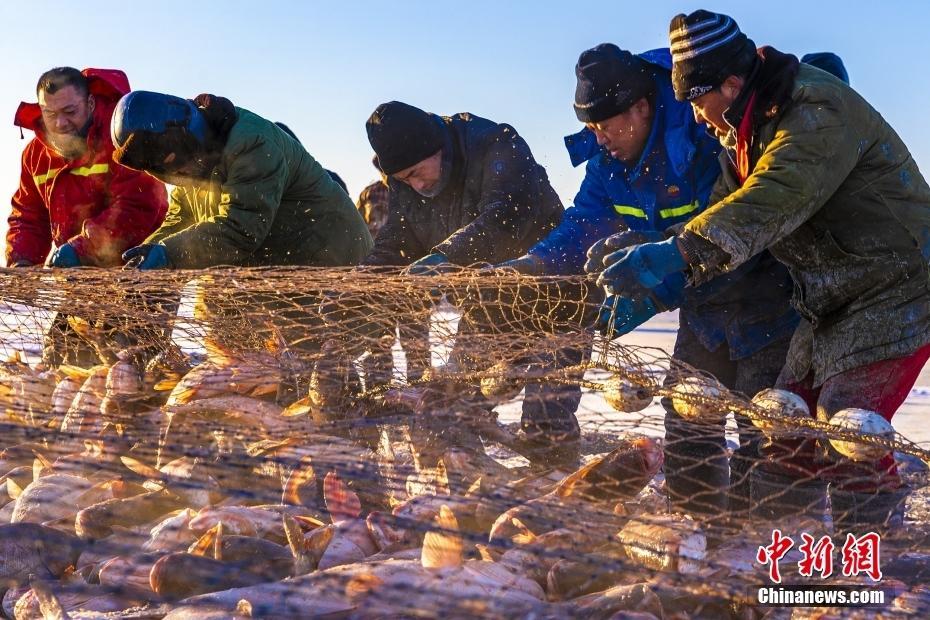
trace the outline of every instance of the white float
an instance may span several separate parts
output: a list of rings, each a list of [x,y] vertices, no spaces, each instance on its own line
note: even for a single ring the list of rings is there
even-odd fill
[[[791,424],[789,419],[805,418],[810,419],[810,409],[802,397],[795,393],[781,389],[767,388],[756,394],[752,399],[752,404],[762,409],[771,415],[786,418],[784,423],[766,418],[765,419],[750,415],[753,425],[763,431],[766,436],[771,436],[778,431],[784,433]]]
[[[893,440],[895,432],[891,424],[880,415],[872,411],[856,408],[848,408],[835,413],[830,420],[830,424],[845,431],[850,431],[860,434],[873,435]],[[889,449],[881,446],[860,442],[831,439],[830,443],[839,453],[855,461],[872,461],[877,460],[889,453]]]
[[[676,412],[685,419],[695,421],[716,421],[726,417],[727,411],[720,410],[722,406],[719,400],[721,396],[721,390],[719,384],[708,378],[695,376],[686,378],[673,387],[672,404]]]

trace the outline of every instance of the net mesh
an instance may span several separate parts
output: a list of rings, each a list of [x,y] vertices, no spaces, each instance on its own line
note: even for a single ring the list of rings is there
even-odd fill
[[[790,402],[766,406],[654,348],[633,346],[591,334],[602,294],[582,278],[538,278],[470,270],[424,278],[389,270],[277,268],[163,272],[0,270],[0,314],[2,426],[0,464],[6,496],[2,511],[0,573],[8,585],[2,608],[11,617],[40,617],[56,609],[130,617],[444,616],[449,617],[793,617],[791,610],[760,606],[757,589],[771,583],[773,528],[795,541],[777,561],[782,584],[853,586],[883,593],[885,616],[930,614],[930,495],[925,467],[930,452],[896,433],[872,434],[793,413]],[[827,482],[872,499],[908,496],[879,529],[881,582],[868,563],[868,502],[847,507],[824,489]],[[805,576],[804,532],[834,561],[828,579],[822,561]],[[687,421],[667,434],[667,414]],[[875,614],[876,610],[835,610],[835,614]],[[749,496],[749,480],[767,496]],[[893,452],[898,468],[882,465]]]

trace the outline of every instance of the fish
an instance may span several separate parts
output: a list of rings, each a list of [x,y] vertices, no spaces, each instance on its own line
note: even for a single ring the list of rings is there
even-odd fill
[[[301,458],[297,465],[292,469],[284,483],[281,502],[283,504],[317,507],[317,476],[310,457],[305,456]]]
[[[14,612],[16,619],[39,618],[45,620],[100,620],[116,618],[146,618],[153,619],[161,616],[148,614],[142,607],[148,605],[147,595],[138,591],[116,590],[103,586],[78,583],[62,584],[34,578],[30,583],[31,588],[17,601]]]
[[[285,408],[273,403],[249,396],[227,395],[200,398],[184,404],[166,404],[162,409],[170,421],[177,416],[194,416],[215,415],[227,421],[233,421],[251,426],[257,424],[263,434],[284,432],[290,429],[303,428],[300,422],[281,415]]]
[[[158,617],[164,620],[246,620],[253,617],[252,607],[249,601],[243,599],[236,605],[235,609],[228,609],[224,606],[194,605],[183,607],[175,607],[162,617]]]
[[[30,575],[59,579],[69,567],[73,567],[81,554],[88,546],[86,542],[75,536],[59,530],[33,523],[0,524],[0,584],[26,584]]]
[[[50,424],[57,422],[57,428],[59,428],[78,392],[86,380],[87,376],[73,376],[65,375],[56,385],[51,397]]]
[[[146,364],[142,374],[143,385],[146,392],[163,392],[165,399],[183,377],[197,365],[205,361],[201,355],[188,354],[183,351],[175,344],[171,343],[168,347],[151,358]]]
[[[336,566],[360,561],[377,552],[378,548],[371,536],[367,523],[361,516],[361,503],[359,497],[344,484],[335,471],[331,471],[324,477],[324,500],[333,524],[325,527],[334,531],[318,562],[318,569],[323,570]],[[314,537],[325,536],[321,528],[310,533],[310,547],[314,544]]]
[[[443,607],[449,607],[449,613],[462,615],[459,604],[474,605],[472,612],[509,615],[517,609],[538,612],[546,607],[544,590],[537,582],[515,573],[507,565],[479,560],[463,560],[463,549],[452,511],[447,507],[440,510],[440,515],[417,560],[394,559],[346,564],[286,580],[203,595],[180,601],[181,609],[193,609],[202,605],[233,610],[240,600],[248,600],[255,616],[287,617],[347,613],[355,609],[364,609],[366,614],[388,616],[427,611],[442,616]]]
[[[190,521],[197,513],[190,508],[185,508],[175,514],[165,518],[152,528],[149,539],[143,544],[143,550],[151,552],[163,552],[178,551],[184,549],[197,540],[196,535],[189,528]]]
[[[174,510],[182,508],[185,502],[176,495],[165,489],[161,489],[126,498],[115,498],[94,504],[79,511],[75,517],[75,533],[83,538],[96,539],[102,538],[112,533],[115,526],[132,526],[151,522]]]
[[[52,398],[56,384],[56,376],[53,372],[34,369],[25,363],[17,364],[19,371],[0,383],[0,393],[8,389],[9,393],[0,399],[7,413],[20,418],[35,426],[43,426],[49,421],[49,413],[52,403]]]
[[[623,547],[627,556],[634,564],[652,570],[677,572],[684,575],[699,573],[707,556],[707,543],[706,538],[699,525],[689,518],[676,515],[656,515],[632,518],[619,532],[616,538]]]
[[[579,597],[559,607],[565,611],[560,615],[567,617],[604,618],[612,618],[628,620],[646,620],[652,618],[659,619],[666,616],[660,599],[649,583],[634,583],[617,585],[600,591]]]
[[[109,368],[105,382],[106,396],[119,399],[128,399],[137,397],[143,393],[144,387],[141,374],[135,362],[136,352],[130,349],[117,352],[118,361]]]
[[[606,454],[592,460],[568,476],[553,490],[553,494],[560,497],[576,496],[591,501],[617,501],[631,498],[641,491],[658,473],[663,463],[663,452],[660,445],[649,437],[627,438],[619,440],[620,445]]]
[[[252,585],[273,580],[273,576],[259,574],[249,570],[245,563],[234,564],[185,552],[178,552],[165,555],[156,561],[152,567],[149,578],[152,591],[167,598],[176,600],[208,592]]]
[[[336,341],[328,340],[321,345],[321,356],[314,364],[309,383],[308,396],[300,401],[315,423],[323,425],[343,419],[348,405],[348,388],[350,381],[351,359],[342,351],[343,345]],[[295,407],[291,412],[296,415],[297,411]]]
[[[258,397],[276,393],[282,378],[282,370],[273,357],[266,355],[224,356],[211,357],[190,370],[171,391],[166,402],[166,406],[183,405],[200,399],[225,396],[230,394]]]
[[[616,530],[622,519],[615,510],[616,502],[632,498],[642,491],[658,472],[663,462],[661,447],[651,438],[622,438],[619,446],[610,452],[593,459],[561,480],[551,492],[509,509],[499,515],[490,528],[489,541],[493,544],[501,544],[520,533],[520,528],[514,526],[514,519],[537,534],[569,526],[575,522],[579,513],[585,514],[585,530],[592,537],[602,536],[605,543]]]
[[[127,456],[120,456],[121,463],[133,472],[148,479],[147,488],[154,490],[166,488],[190,506],[197,509],[216,503],[222,496],[219,484],[210,474],[209,469],[200,459],[185,456],[170,461],[158,468],[151,467],[134,458]]]
[[[930,554],[915,552],[906,552],[892,559],[883,561],[882,568],[883,575],[888,578],[898,579],[908,584],[915,585],[930,583]]]
[[[97,579],[100,584],[115,590],[132,589],[143,591],[151,591],[150,574],[153,566],[165,554],[161,553],[133,553],[128,555],[121,555],[106,561],[100,566],[97,572]]]
[[[72,517],[80,510],[95,503],[113,498],[115,480],[95,484],[86,478],[69,474],[54,473],[36,479],[25,487],[17,499],[11,518],[12,523],[26,522],[41,523]]]
[[[35,476],[35,470],[34,466],[28,465],[22,465],[9,470],[2,476],[0,476],[0,482],[5,488],[10,499],[15,500],[22,492],[24,488],[34,480]]]
[[[475,534],[486,531],[484,527],[478,525],[475,519],[475,514],[479,504],[479,498],[452,495],[420,495],[398,505],[394,507],[392,514],[394,518],[394,528],[405,532],[402,539],[410,541],[420,538],[422,534],[437,517],[441,508],[445,506],[452,510],[460,530],[470,534]]]
[[[315,571],[323,554],[326,550],[336,531],[334,527],[318,527],[311,536],[305,536],[303,530],[294,518],[285,514],[283,518],[283,523],[289,548],[293,557],[293,575],[298,576]]]
[[[100,409],[103,399],[106,395],[106,378],[109,371],[108,367],[102,365],[94,368],[82,385],[71,404],[62,422],[60,431],[64,434],[70,434],[78,441],[90,436],[99,434],[103,427],[103,422]]]
[[[190,530],[199,536],[222,522],[226,532],[233,535],[252,536],[269,539],[280,542],[286,541],[285,534],[280,511],[260,506],[238,506],[234,505],[209,507],[202,509],[189,523]]]
[[[263,575],[271,582],[291,576],[294,571],[294,558],[290,550],[286,547],[262,538],[230,535],[222,537],[218,550],[221,561],[231,564],[245,567],[256,574]]]
[[[623,582],[629,567],[625,560],[625,553],[618,543],[612,542],[593,549],[582,549],[578,552],[568,553],[551,564],[545,578],[546,590],[551,600],[570,600],[605,590]]]

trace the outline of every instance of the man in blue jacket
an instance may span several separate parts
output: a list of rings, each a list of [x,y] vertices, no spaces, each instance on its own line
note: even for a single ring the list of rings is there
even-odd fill
[[[591,248],[587,269],[599,272],[605,252],[648,241],[658,241],[705,209],[711,189],[718,175],[720,146],[694,118],[691,110],[675,100],[670,78],[671,58],[667,48],[634,55],[611,44],[603,44],[582,53],[576,66],[577,84],[574,109],[585,128],[565,141],[574,166],[586,162],[586,175],[572,207],[567,209],[559,226],[521,258],[501,264],[529,274],[578,274],[584,269],[586,253]],[[698,288],[684,288],[684,278],[671,278],[638,302],[620,298],[614,313],[602,312],[600,327],[611,319],[615,335],[623,335],[659,312],[681,306],[680,325],[667,384],[677,382],[684,370],[679,362],[713,374],[726,386],[751,395],[772,384],[782,367],[790,335],[798,321],[789,304],[791,289],[788,272],[767,253],[751,264]],[[741,444],[728,466],[723,424],[688,423],[664,400],[666,411],[665,471],[669,493],[676,507],[692,513],[720,514],[727,509],[744,512],[748,506],[748,471],[758,452],[758,435],[748,430],[748,422],[740,419]],[[613,299],[606,300],[605,308],[613,307]]]

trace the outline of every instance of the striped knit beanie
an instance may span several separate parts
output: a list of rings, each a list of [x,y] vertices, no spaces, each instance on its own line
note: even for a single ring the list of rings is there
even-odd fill
[[[673,66],[672,71],[672,81],[676,97],[679,101],[692,100],[719,86],[727,77],[751,65],[756,53],[754,43],[741,32],[736,22],[729,16],[699,9],[689,15],[679,14],[671,20],[669,35]]]

